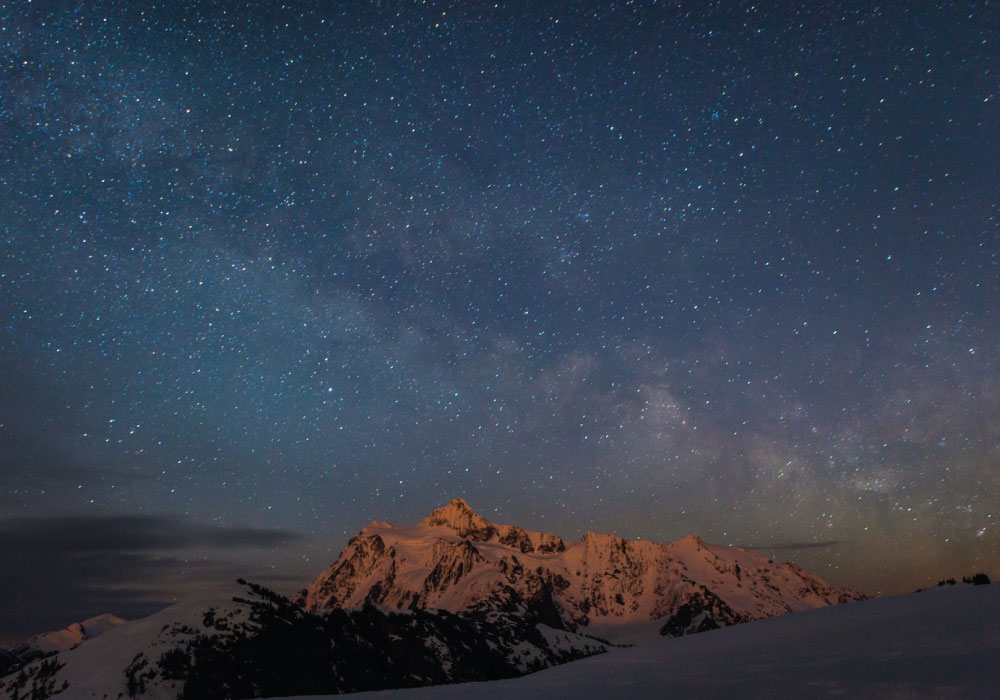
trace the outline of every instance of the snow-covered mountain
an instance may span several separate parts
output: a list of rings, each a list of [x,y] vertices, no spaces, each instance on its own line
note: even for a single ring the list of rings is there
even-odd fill
[[[661,635],[677,636],[756,619],[862,599],[860,593],[835,587],[791,563],[776,563],[750,550],[708,544],[693,534],[667,544],[627,540],[614,535],[589,532],[578,542],[567,542],[558,536],[490,522],[473,511],[463,499],[456,499],[409,528],[374,521],[353,537],[336,561],[296,598],[309,611],[370,605],[390,609],[439,609],[454,612],[489,605],[502,605],[508,599],[551,601],[549,624],[607,639],[632,642]]]
[[[372,522],[350,541],[336,562],[293,600],[241,580],[228,591],[208,593],[129,624],[104,616],[37,639],[63,651],[33,661],[0,680],[0,697],[41,700],[66,691],[66,697],[224,698],[348,692],[509,678],[607,651],[612,640],[633,642],[660,635],[675,636],[862,598],[852,591],[839,589],[789,563],[776,563],[749,550],[710,545],[693,535],[665,544],[628,540],[612,535],[588,533],[578,542],[485,520],[458,498],[410,528]]]

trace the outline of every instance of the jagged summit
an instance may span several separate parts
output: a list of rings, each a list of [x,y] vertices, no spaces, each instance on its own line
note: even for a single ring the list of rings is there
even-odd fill
[[[471,537],[475,539],[487,539],[498,531],[496,526],[475,512],[463,498],[455,498],[446,505],[436,509],[421,521],[421,525],[447,527],[453,530],[461,537]]]
[[[435,509],[425,520],[437,516],[444,516],[453,513],[469,514],[476,517],[479,517],[464,499],[460,497],[453,498],[447,505]]]

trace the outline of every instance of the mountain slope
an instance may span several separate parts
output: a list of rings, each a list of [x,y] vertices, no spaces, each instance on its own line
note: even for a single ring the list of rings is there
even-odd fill
[[[617,536],[589,532],[578,542],[567,542],[557,536],[489,522],[459,498],[434,511],[415,527],[399,527],[374,521],[351,540],[336,561],[296,598],[309,610],[355,607],[371,603],[388,609],[439,609],[453,611],[501,603],[515,593],[523,599],[549,596],[554,603],[555,625],[619,641],[636,641],[659,634],[675,636],[781,614],[816,608],[864,598],[851,590],[840,589],[790,563],[776,563],[749,550],[711,545],[692,534],[668,544],[626,540]]]
[[[517,601],[508,609],[467,610],[458,614],[424,610],[389,613],[372,607],[311,613],[268,589],[241,581],[230,596],[200,599],[168,608],[142,620],[126,624],[64,652],[28,664],[19,672],[0,679],[0,696],[14,700],[42,700],[65,692],[67,697],[88,697],[207,700],[294,694],[339,693],[513,677],[605,651],[601,643],[546,626],[533,611],[534,601]]]

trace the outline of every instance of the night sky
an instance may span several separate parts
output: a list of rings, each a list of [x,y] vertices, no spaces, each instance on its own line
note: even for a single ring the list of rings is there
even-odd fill
[[[908,591],[942,577],[1000,570],[1000,12],[997,2],[603,3],[267,2],[12,2],[0,5],[0,640],[52,628],[107,610],[127,617],[151,611],[184,589],[242,575],[294,591],[330,563],[350,536],[373,518],[408,525],[458,495],[491,519],[577,538],[587,529],[665,541],[693,531],[712,542],[756,547],[867,593]]]

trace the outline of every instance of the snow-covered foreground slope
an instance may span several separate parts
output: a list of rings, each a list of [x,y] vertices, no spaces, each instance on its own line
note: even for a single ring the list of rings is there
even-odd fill
[[[765,698],[1000,698],[1000,585],[949,588],[793,614],[681,638],[664,639],[637,647],[622,649],[513,680],[358,694],[359,700],[411,700],[573,698],[578,700],[618,698],[684,698],[688,699]]]
[[[516,595],[523,599],[551,598],[559,626],[616,641],[636,642],[662,635],[674,636],[863,598],[852,590],[840,589],[790,563],[778,563],[747,549],[711,545],[692,534],[667,544],[628,540],[614,535],[589,532],[578,542],[565,541],[558,536],[490,522],[473,511],[462,499],[455,499],[410,528],[375,522],[362,529],[345,548],[336,562],[318,577],[297,599],[308,609],[353,608],[367,603],[390,609],[439,609],[455,612],[489,603],[495,604]]]

